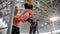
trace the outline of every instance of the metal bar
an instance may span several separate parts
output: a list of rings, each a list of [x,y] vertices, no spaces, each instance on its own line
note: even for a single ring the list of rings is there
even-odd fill
[[[0,0],[0,4],[1,4],[5,1],[7,0],[5,0],[1,2]]]
[[[0,30],[8,28],[9,27],[3,27],[5,28],[0,28]]]
[[[39,34],[39,22],[38,20],[37,30],[37,34]]]
[[[9,4],[6,6],[2,8],[0,8],[0,10],[1,10],[8,6],[12,4],[11,2],[10,4]]]
[[[15,4],[15,0],[10,0],[12,1],[11,10],[10,18],[8,26],[7,34],[11,34],[13,22],[14,10],[15,6],[14,2]]]
[[[55,27],[54,22],[52,22],[54,32],[56,30]]]
[[[48,20],[50,24],[50,31],[51,31],[51,34],[52,34],[52,23],[50,22],[50,12],[48,11]],[[48,9],[49,10],[49,9]]]
[[[56,2],[54,6],[56,6],[58,1],[59,0],[56,0]]]
[[[49,9],[45,6],[40,6],[46,9],[48,14],[48,20],[50,24],[50,28],[51,34],[52,34],[52,23],[50,21],[50,7]]]
[[[8,3],[6,3],[6,9],[8,9],[8,5],[7,7]],[[8,0],[5,1],[8,2]]]
[[[50,0],[51,2],[51,7],[53,7],[53,1],[55,0]]]
[[[51,7],[47,4],[48,3],[41,0],[39,1],[41,1],[49,7]]]

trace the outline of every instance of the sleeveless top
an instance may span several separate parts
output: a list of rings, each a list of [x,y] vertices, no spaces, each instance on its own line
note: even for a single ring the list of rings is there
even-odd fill
[[[13,23],[18,23],[26,21],[29,17],[35,18],[34,17],[34,13],[31,11],[27,9],[26,9],[22,16],[18,18],[15,18],[13,19]],[[30,15],[29,16],[29,14],[30,14]]]

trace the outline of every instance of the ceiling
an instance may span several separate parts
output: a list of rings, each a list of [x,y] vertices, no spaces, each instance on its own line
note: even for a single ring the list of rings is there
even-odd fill
[[[36,15],[36,18],[40,20],[40,25],[46,25],[44,24],[46,23],[50,24],[48,22],[48,17],[49,19],[51,15],[52,16],[57,10],[57,8],[56,10],[57,6],[60,6],[60,0],[37,0],[39,4],[38,8],[36,8],[36,5],[38,5],[37,3],[34,7],[34,9],[33,9]],[[10,8],[12,4],[12,1],[8,0],[0,0],[0,11],[4,13],[4,20],[6,20],[8,24],[9,20],[9,16],[11,13],[10,14],[11,9]],[[23,3],[24,0],[21,2],[21,0],[19,1],[20,0],[14,2],[18,4],[16,4],[19,8],[20,13],[23,12],[24,8]],[[59,12],[58,11],[58,13],[59,13]],[[55,13],[55,15],[56,15],[56,14]],[[43,26],[41,26],[41,27],[42,27]]]
[[[47,22],[49,17],[50,18],[51,12],[53,14],[56,11],[56,6],[58,6],[60,4],[60,1],[59,0],[37,0],[39,4],[39,6],[38,6],[39,8],[36,8],[36,5],[38,5],[38,4],[35,5],[35,7],[34,7],[35,9],[33,9],[36,15],[36,18],[40,20],[40,22]],[[5,16],[4,18],[6,18],[6,20],[8,21],[7,19],[10,19],[6,17],[10,17],[6,15],[9,15],[10,12],[11,10],[10,10],[10,6],[12,3],[11,3],[12,1],[9,0],[0,0],[0,11],[3,11],[4,14]],[[24,5],[23,5],[23,2],[24,0],[21,1],[21,0],[19,1],[19,0],[15,1],[15,3],[17,3],[18,8],[19,7],[19,11],[22,12],[24,10]],[[52,10],[54,10],[52,11]],[[7,11],[5,12],[5,11]],[[54,11],[54,12],[53,11]]]

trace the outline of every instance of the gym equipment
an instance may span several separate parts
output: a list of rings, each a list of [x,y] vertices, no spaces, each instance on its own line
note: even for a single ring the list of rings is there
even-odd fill
[[[13,21],[14,12],[15,4],[14,4],[16,0],[10,0],[12,1],[11,10],[10,18],[8,26],[7,34],[11,34],[12,29]]]

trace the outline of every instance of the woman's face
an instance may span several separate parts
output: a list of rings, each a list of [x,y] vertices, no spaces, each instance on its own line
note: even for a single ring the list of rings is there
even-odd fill
[[[17,15],[18,11],[18,7],[15,7],[15,10],[14,15]]]

